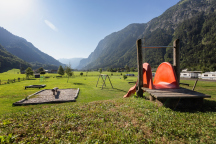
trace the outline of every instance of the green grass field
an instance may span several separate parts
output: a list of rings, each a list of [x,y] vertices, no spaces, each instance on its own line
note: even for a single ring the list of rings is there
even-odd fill
[[[129,98],[123,99],[123,96],[133,84],[128,84],[129,81],[136,81],[138,77],[128,77],[125,81],[119,73],[113,73],[111,80],[114,88],[113,89],[107,79],[105,88],[101,91],[102,80],[99,81],[98,88],[96,85],[99,73],[97,72],[88,72],[88,76],[78,76],[81,72],[74,72],[75,76],[67,82],[67,78],[56,78],[56,74],[47,74],[44,76],[50,76],[44,82],[39,79],[33,79],[8,84],[0,85],[0,143],[59,143],[63,142],[68,143],[153,143],[216,143],[216,97],[215,82],[198,81],[197,85],[195,90],[212,96],[212,99],[205,99],[203,108],[197,108],[197,110],[184,110],[180,111],[174,110],[164,107],[158,107],[155,103],[143,98],[137,98],[133,96]],[[40,90],[38,89],[29,89],[25,90],[24,86],[35,84],[46,84],[45,89],[50,89],[54,87],[59,87],[60,89],[69,88],[80,88],[80,92],[76,102],[56,104],[50,104],[23,106],[12,106],[12,103],[22,99],[31,94]],[[1,79],[10,79],[21,77],[25,77],[25,75],[17,74],[12,70],[8,72],[0,74]],[[184,88],[192,89],[195,80],[185,80],[181,83],[188,83],[191,85]],[[110,75],[110,72],[102,72]],[[87,73],[83,72],[84,75]]]

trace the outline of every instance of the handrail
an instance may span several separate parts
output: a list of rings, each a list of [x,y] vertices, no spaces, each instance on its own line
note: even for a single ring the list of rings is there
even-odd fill
[[[144,46],[146,47],[141,47],[144,48],[173,48],[173,46]]]

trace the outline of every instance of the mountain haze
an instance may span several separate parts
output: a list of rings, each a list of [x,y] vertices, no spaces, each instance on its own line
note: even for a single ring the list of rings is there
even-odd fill
[[[80,61],[84,58],[71,58],[69,59],[63,58],[59,59],[58,60],[62,63],[68,65],[70,62],[70,64],[73,69],[77,69],[75,68],[79,65]]]
[[[209,70],[216,71],[216,48],[215,38],[216,32],[216,0],[181,0],[180,2],[168,9],[161,15],[144,24],[132,24],[128,26],[120,31],[111,34],[101,40],[95,50],[91,53],[87,59],[83,59],[78,67],[84,69],[110,68],[114,68],[123,67],[127,64],[130,67],[137,67],[136,56],[136,48],[135,43],[137,39],[144,38],[145,40],[144,45],[149,46],[162,46],[171,45],[175,39],[180,39],[181,68],[189,68],[199,70]],[[147,62],[153,67],[158,67],[159,64],[165,61],[172,62],[172,49],[165,48],[163,49],[143,49],[143,61]]]

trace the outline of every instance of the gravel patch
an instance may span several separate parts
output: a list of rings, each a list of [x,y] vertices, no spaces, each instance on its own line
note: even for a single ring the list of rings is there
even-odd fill
[[[31,95],[30,95],[25,99],[23,99],[12,104],[16,106],[25,105],[39,104],[50,103],[56,103],[71,102],[75,102],[79,92],[79,88],[77,89],[58,89],[57,93],[56,91],[54,96],[53,93],[51,90],[52,89],[47,89],[39,91]]]

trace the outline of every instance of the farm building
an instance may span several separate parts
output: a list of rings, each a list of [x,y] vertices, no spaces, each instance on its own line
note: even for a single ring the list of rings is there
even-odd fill
[[[201,78],[204,79],[216,80],[216,71],[214,72],[208,72],[202,73]]]
[[[199,78],[199,76],[201,73],[201,71],[183,71],[180,73],[180,77],[183,78]]]

